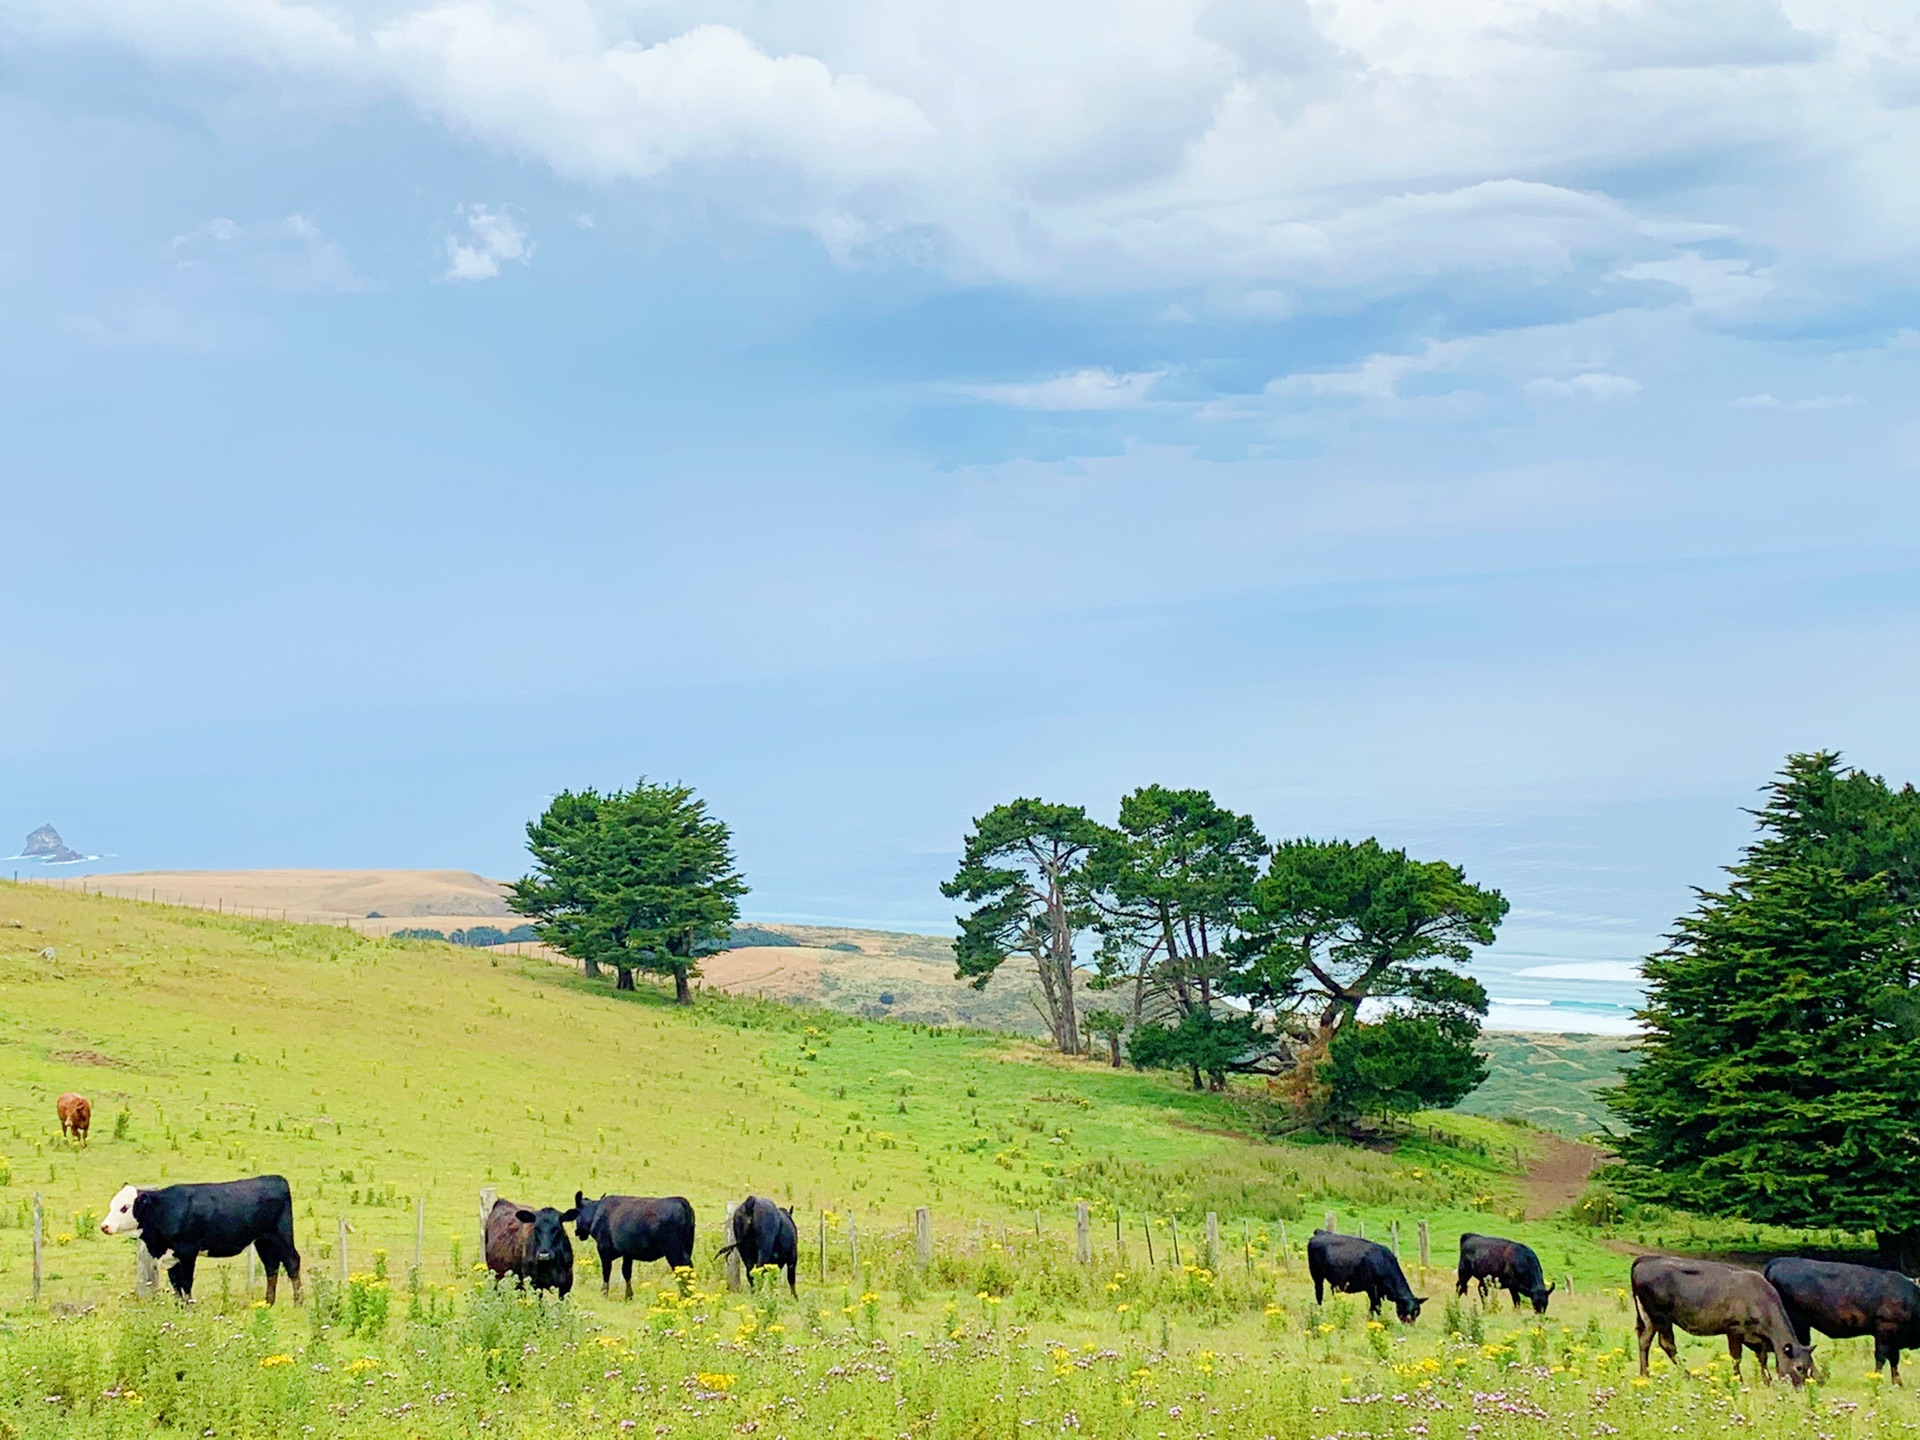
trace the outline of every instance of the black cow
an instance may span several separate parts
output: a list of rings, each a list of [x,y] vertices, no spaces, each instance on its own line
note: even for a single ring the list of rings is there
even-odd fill
[[[574,1255],[565,1226],[576,1219],[576,1210],[563,1212],[549,1206],[533,1211],[506,1199],[497,1199],[488,1215],[484,1233],[486,1265],[497,1279],[511,1275],[535,1290],[556,1289],[564,1299],[574,1282]]]
[[[682,1197],[659,1198],[605,1195],[591,1202],[576,1191],[576,1236],[582,1241],[595,1240],[603,1270],[603,1295],[609,1293],[613,1261],[620,1258],[627,1299],[632,1299],[633,1262],[664,1259],[675,1271],[692,1265],[696,1221],[691,1203]]]
[[[1834,1339],[1873,1336],[1876,1371],[1889,1363],[1893,1382],[1900,1385],[1899,1360],[1903,1348],[1920,1348],[1920,1286],[1897,1272],[1851,1264],[1784,1257],[1768,1262],[1762,1273],[1779,1293],[1796,1336],[1802,1344],[1809,1344],[1813,1327]]]
[[[196,1262],[201,1253],[220,1259],[238,1255],[252,1244],[266,1272],[266,1302],[275,1303],[279,1271],[284,1268],[292,1284],[295,1303],[301,1302],[301,1259],[294,1243],[294,1221],[289,1183],[282,1176],[271,1175],[242,1180],[207,1184],[180,1184],[155,1188],[126,1186],[113,1197],[100,1228],[103,1234],[137,1236],[157,1261],[172,1256],[167,1275],[180,1299],[190,1300]]]
[[[1725,1335],[1737,1378],[1744,1350],[1753,1350],[1763,1379],[1769,1379],[1765,1362],[1771,1353],[1779,1370],[1798,1388],[1813,1370],[1811,1347],[1796,1336],[1778,1292],[1760,1272],[1717,1263],[1645,1254],[1633,1260],[1631,1275],[1642,1376],[1647,1374],[1651,1346],[1656,1336],[1670,1360],[1678,1361],[1673,1332],[1675,1325],[1696,1336]]]
[[[1524,1298],[1530,1300],[1537,1315],[1546,1313],[1550,1295],[1556,1287],[1545,1283],[1541,1264],[1536,1253],[1525,1244],[1505,1238],[1468,1233],[1461,1236],[1457,1280],[1457,1294],[1465,1296],[1470,1281],[1477,1281],[1481,1300],[1485,1303],[1493,1286],[1505,1289],[1510,1295],[1513,1307],[1517,1309]]]
[[[1367,1294],[1370,1315],[1378,1315],[1382,1298],[1393,1300],[1399,1320],[1404,1324],[1414,1324],[1427,1297],[1415,1297],[1393,1252],[1380,1244],[1318,1228],[1307,1243],[1308,1268],[1315,1287],[1316,1305],[1324,1302],[1323,1286],[1330,1286],[1338,1292]]]
[[[754,1273],[763,1266],[785,1269],[791,1292],[796,1295],[797,1247],[797,1230],[791,1209],[779,1207],[771,1200],[751,1195],[736,1208],[732,1220],[733,1241],[717,1254],[737,1253],[747,1272],[750,1288],[754,1285]]]

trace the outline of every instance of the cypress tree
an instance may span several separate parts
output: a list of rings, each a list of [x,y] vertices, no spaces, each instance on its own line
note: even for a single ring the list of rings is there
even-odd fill
[[[1914,799],[1823,754],[1792,757],[1758,816],[1761,831],[1720,892],[1703,892],[1666,949],[1645,962],[1650,992],[1640,1061],[1609,1099],[1634,1128],[1620,1145],[1627,1188],[1698,1211],[1765,1223],[1875,1231],[1886,1258],[1911,1270],[1920,1264],[1920,1066],[1911,1031],[1916,874],[1910,865]]]

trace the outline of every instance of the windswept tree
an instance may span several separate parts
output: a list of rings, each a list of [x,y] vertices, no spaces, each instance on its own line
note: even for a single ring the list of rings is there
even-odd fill
[[[1120,804],[1117,827],[1107,832],[1088,869],[1098,903],[1102,941],[1098,959],[1105,987],[1126,989],[1135,1026],[1211,1010],[1233,990],[1228,978],[1236,962],[1231,948],[1250,905],[1261,862],[1269,847],[1250,818],[1224,808],[1204,789],[1173,790],[1153,784],[1127,795]]]
[[[736,867],[728,826],[712,817],[688,786],[652,784],[643,778],[633,789],[602,794],[592,789],[561,793],[527,829],[532,872],[510,888],[509,906],[532,920],[538,939],[581,961],[589,977],[609,965],[618,972],[616,989],[633,990],[635,970],[673,977],[677,1003],[692,1003],[690,980],[699,973],[700,959],[725,945],[747,887]]]
[[[1782,1225],[1875,1231],[1885,1260],[1912,1273],[1920,1270],[1920,1066],[1916,1059],[1915,921],[1920,917],[1920,800],[1910,786],[1897,791],[1823,753],[1792,756],[1758,814],[1759,832],[1721,891],[1703,891],[1666,948],[1644,962],[1649,991],[1638,1063],[1607,1098],[1632,1127],[1619,1144],[1625,1189],[1708,1213]]]
[[[1075,992],[1075,940],[1093,921],[1087,896],[1086,865],[1105,832],[1079,807],[1053,804],[1035,799],[1020,799],[998,806],[976,820],[955,876],[940,887],[947,898],[962,900],[975,908],[957,918],[961,931],[955,943],[957,975],[982,990],[1010,955],[1028,956],[1034,964],[1039,989],[1034,1001],[1061,1053],[1078,1053],[1081,1047]]]

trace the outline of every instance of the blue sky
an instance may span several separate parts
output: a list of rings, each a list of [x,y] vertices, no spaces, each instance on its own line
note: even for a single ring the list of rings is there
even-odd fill
[[[1483,0],[939,5],[698,0],[0,0],[0,529],[8,618],[0,639],[0,836],[48,821],[113,866],[457,866],[513,874],[523,821],[561,786],[682,777],[735,825],[757,915],[937,927],[949,910],[935,892],[972,814],[1022,792],[1111,807],[1138,783],[1204,784],[1278,834],[1370,834],[1459,860],[1516,901],[1503,948],[1520,957],[1605,961],[1639,954],[1744,836],[1740,810],[1789,749],[1829,746],[1899,780],[1920,773],[1920,386],[1920,19],[1909,4]]]

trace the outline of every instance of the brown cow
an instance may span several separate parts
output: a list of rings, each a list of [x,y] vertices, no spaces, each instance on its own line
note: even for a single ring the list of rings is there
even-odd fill
[[[87,1141],[91,1115],[91,1104],[84,1096],[69,1091],[57,1099],[57,1111],[62,1130],[63,1138],[70,1137],[84,1145]]]
[[[1678,1361],[1673,1329],[1676,1324],[1694,1336],[1725,1335],[1737,1378],[1744,1348],[1755,1352],[1762,1378],[1770,1381],[1765,1362],[1771,1353],[1779,1370],[1798,1388],[1813,1370],[1812,1349],[1797,1338],[1778,1292],[1759,1272],[1727,1265],[1673,1257],[1644,1255],[1633,1260],[1631,1275],[1642,1376],[1647,1375],[1650,1349],[1656,1336],[1670,1360]]]
[[[550,1206],[534,1212],[506,1199],[497,1199],[488,1215],[484,1231],[484,1259],[496,1280],[515,1275],[522,1285],[538,1290],[556,1289],[564,1299],[574,1283],[574,1254],[564,1226],[577,1219],[577,1209],[570,1208],[563,1213]]]

